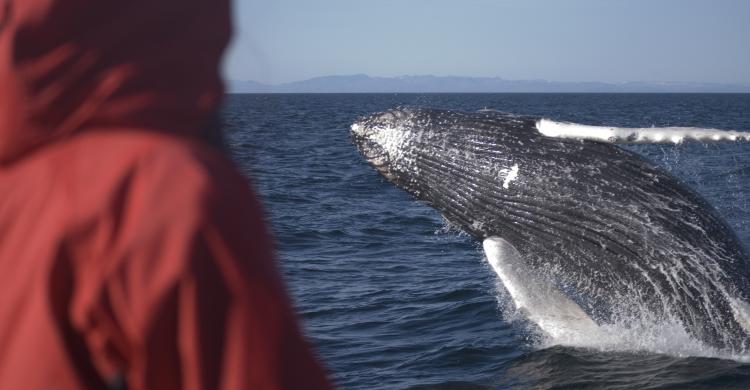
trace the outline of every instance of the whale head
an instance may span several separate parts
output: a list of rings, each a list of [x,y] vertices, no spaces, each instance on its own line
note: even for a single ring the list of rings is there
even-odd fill
[[[455,175],[487,174],[496,178],[501,188],[507,189],[518,176],[518,155],[523,153],[530,146],[529,139],[542,136],[535,130],[529,128],[534,124],[533,119],[495,112],[475,113],[406,107],[393,109],[360,118],[351,127],[352,141],[369,163],[390,182],[405,190],[418,199],[435,205],[434,195],[441,194],[441,188],[454,186]],[[486,151],[492,148],[493,162],[470,168],[463,162],[473,160],[486,161]],[[476,168],[485,172],[467,172]],[[466,167],[467,171],[459,173],[462,167]]]
[[[388,180],[399,186],[404,187],[408,185],[416,167],[415,160],[416,156],[413,152],[429,128],[419,123],[420,116],[418,111],[406,108],[398,108],[374,114],[361,118],[351,125],[351,135],[353,142],[360,152],[373,167]]]
[[[438,170],[446,164],[446,156],[454,162],[471,158],[475,150],[467,149],[462,137],[466,136],[467,124],[472,130],[485,124],[470,120],[477,114],[419,108],[406,107],[393,109],[363,117],[351,125],[351,139],[368,163],[390,182],[412,194],[419,199],[429,201],[421,195],[439,183],[425,181],[431,170]],[[491,136],[494,150],[508,153],[510,162],[510,155],[519,152],[515,146],[520,140],[539,135],[534,131],[532,135],[525,126],[504,126],[501,133],[495,128],[488,129]],[[500,167],[499,175],[512,171],[512,166]],[[481,133],[475,141],[479,143],[486,142]],[[487,113],[488,119],[497,116],[497,112]],[[507,148],[498,147],[498,143],[506,145]],[[440,179],[432,175],[436,180]]]

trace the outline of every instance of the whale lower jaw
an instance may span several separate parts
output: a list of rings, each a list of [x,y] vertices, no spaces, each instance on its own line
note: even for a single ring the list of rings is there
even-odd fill
[[[499,237],[488,237],[482,242],[486,258],[510,295],[517,310],[553,339],[568,339],[575,338],[598,331],[599,327],[578,305],[553,286],[538,278],[528,271],[529,267],[525,263],[519,252],[507,241]]]

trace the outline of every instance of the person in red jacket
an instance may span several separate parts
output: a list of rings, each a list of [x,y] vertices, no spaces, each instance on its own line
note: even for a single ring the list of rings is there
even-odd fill
[[[223,90],[218,71],[220,58],[230,36],[228,0],[4,0],[0,2],[0,389],[72,389],[118,387],[132,389],[327,389],[330,383],[301,335],[272,256],[271,241],[263,225],[261,210],[244,178],[213,141],[221,137],[215,121]]]

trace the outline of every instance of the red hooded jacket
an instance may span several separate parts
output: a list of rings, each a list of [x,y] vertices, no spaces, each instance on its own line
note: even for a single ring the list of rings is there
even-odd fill
[[[261,212],[246,181],[221,151],[205,141],[217,137],[213,123],[223,91],[218,71],[220,58],[230,34],[228,0],[0,0],[0,389],[75,389],[125,385],[130,389],[234,389],[329,388],[329,384],[298,329],[271,254],[271,242],[263,226]]]

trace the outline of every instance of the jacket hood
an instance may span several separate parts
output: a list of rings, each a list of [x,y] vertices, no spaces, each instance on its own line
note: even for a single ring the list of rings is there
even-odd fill
[[[223,94],[223,87],[219,74],[221,56],[230,36],[229,0],[0,0],[0,163],[7,163],[18,159],[33,149],[79,132],[110,128],[134,128],[177,133],[187,136],[214,138],[212,122]]]

